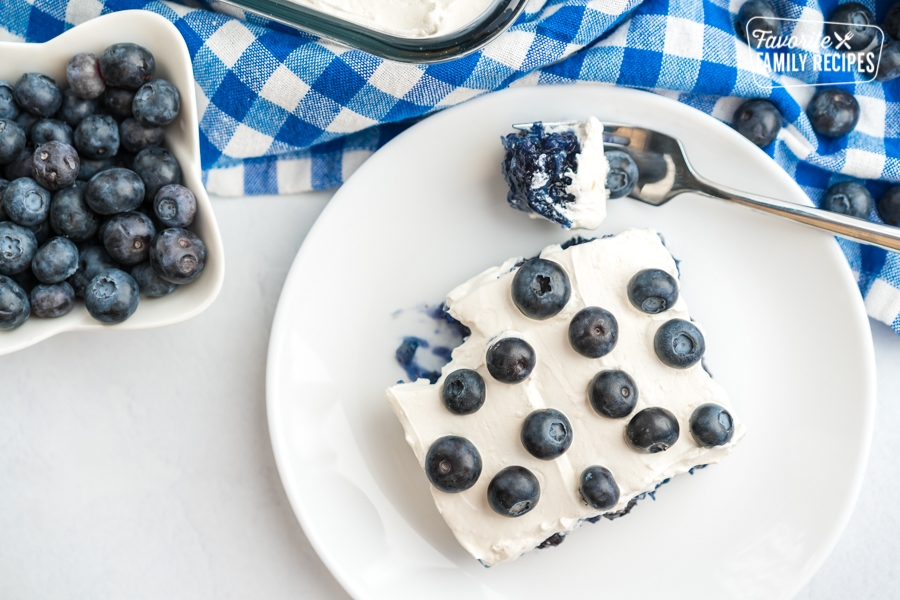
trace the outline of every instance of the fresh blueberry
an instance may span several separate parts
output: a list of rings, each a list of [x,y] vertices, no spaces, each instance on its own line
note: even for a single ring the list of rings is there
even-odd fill
[[[536,357],[533,348],[523,339],[516,337],[505,337],[491,345],[486,354],[486,363],[488,371],[494,379],[504,383],[515,384],[525,380],[531,373],[536,363]]]
[[[132,211],[114,215],[109,221],[103,232],[102,243],[111,257],[118,262],[124,265],[135,265],[149,259],[151,242],[157,233],[151,218],[139,212]]]
[[[773,5],[769,0],[749,0],[740,7],[738,14],[738,35],[752,47],[757,48],[764,43],[767,37],[778,37],[781,33],[781,23]]]
[[[25,177],[31,177],[32,155],[35,147],[27,143],[25,147],[13,161],[6,165],[4,172],[5,178],[10,181]]]
[[[15,98],[20,107],[38,116],[49,117],[58,111],[62,103],[63,96],[55,81],[51,78],[38,73],[25,73],[17,82],[14,89]]]
[[[539,258],[535,258],[525,262],[518,270],[512,280],[511,294],[514,302],[521,312],[532,319],[543,320],[558,314],[565,306],[571,295],[571,287],[568,276],[563,268],[555,262]]]
[[[81,120],[95,113],[97,101],[92,99],[84,99],[77,96],[71,89],[67,89],[64,93],[63,103],[58,115],[60,119],[68,124],[72,127],[76,127]]]
[[[860,106],[854,97],[846,91],[835,88],[830,88],[817,91],[807,106],[806,113],[815,132],[825,137],[834,138],[842,136],[854,129],[858,122],[860,114]]]
[[[137,282],[142,294],[151,297],[161,297],[174,292],[178,285],[167,281],[158,276],[148,261],[137,265],[132,268],[131,274]]]
[[[0,221],[5,221],[9,219],[5,212],[2,208],[2,196],[9,184],[9,181],[6,179],[0,178]]]
[[[105,92],[104,97],[104,104],[109,114],[117,119],[126,119],[133,116],[132,107],[135,92],[120,88],[108,87]]]
[[[101,96],[105,90],[106,85],[100,70],[100,60],[92,53],[81,53],[76,55],[68,62],[66,74],[70,89],[79,97],[87,99],[95,99]]]
[[[186,187],[176,184],[170,184],[159,189],[153,201],[153,210],[160,222],[167,227],[187,227],[192,223],[197,211],[197,203],[194,194]]]
[[[161,127],[148,127],[142,124],[136,118],[128,118],[123,121],[120,126],[120,139],[122,147],[131,152],[137,153],[146,148],[161,145],[165,138],[165,129]]]
[[[14,87],[7,82],[0,80],[0,119],[10,119],[15,120],[20,114],[20,109],[14,98]]]
[[[488,500],[492,509],[499,514],[510,517],[519,517],[532,510],[539,501],[541,493],[539,481],[532,472],[522,466],[510,466],[500,471],[491,481],[488,486],[487,493]]]
[[[42,318],[54,318],[62,316],[70,312],[74,306],[75,295],[72,286],[64,281],[58,283],[46,285],[42,284],[35,286],[30,293],[30,303],[35,316]]]
[[[700,361],[705,351],[705,340],[701,332],[692,322],[680,319],[672,319],[663,324],[657,331],[654,338],[654,347],[657,355],[661,362],[673,368],[684,369],[692,366]]]
[[[168,150],[160,147],[150,147],[141,151],[135,156],[132,169],[143,179],[145,187],[145,198],[146,202],[152,202],[159,190],[168,184],[182,184],[182,171],[178,162]]]
[[[110,115],[94,115],[84,118],[75,129],[74,138],[74,145],[84,157],[92,159],[100,159],[113,156],[118,152],[120,143],[117,123]]]
[[[95,175],[100,172],[113,168],[117,166],[117,157],[108,157],[101,159],[88,159],[82,157],[80,161],[80,168],[78,176],[78,180],[88,182]]]
[[[846,52],[858,52],[865,49],[876,39],[877,29],[874,25],[875,21],[870,11],[863,5],[857,2],[850,2],[838,5],[828,18],[825,24],[825,33],[835,45],[836,50]],[[846,40],[846,44],[838,44],[838,40]]]
[[[607,175],[607,187],[610,199],[615,199],[627,196],[631,192],[638,180],[639,174],[637,165],[630,155],[622,151],[612,150],[604,153],[609,165],[609,171]]]
[[[12,330],[17,328],[23,324],[29,317],[31,308],[26,292],[10,278],[0,274],[0,329],[5,330]]]
[[[460,369],[453,372],[446,377],[441,390],[441,398],[446,408],[453,414],[464,415],[472,414],[481,408],[485,400],[485,384],[483,379],[476,371],[469,369]]]
[[[615,419],[625,417],[632,413],[638,399],[638,389],[634,381],[629,374],[621,370],[604,370],[595,375],[588,388],[588,396],[593,409],[599,414],[606,417]]]
[[[144,47],[131,43],[119,43],[107,47],[100,57],[100,70],[107,85],[132,90],[136,90],[154,77],[155,63],[152,53]]]
[[[676,417],[668,410],[658,407],[652,407],[639,411],[628,424],[625,431],[626,442],[634,449],[643,453],[655,453],[668,450],[679,438],[680,428]]]
[[[590,466],[582,473],[581,478],[580,492],[585,502],[594,509],[606,511],[612,508],[619,502],[620,490],[611,472],[602,466]]]
[[[871,211],[874,203],[872,196],[865,186],[853,181],[843,181],[829,187],[822,199],[822,208],[829,211],[862,219],[866,219]]]
[[[724,445],[731,441],[734,433],[734,424],[730,413],[718,404],[706,403],[694,410],[690,419],[690,429],[692,436],[698,445],[705,447],[712,447]]]
[[[107,269],[92,279],[84,291],[85,305],[89,313],[94,319],[107,324],[123,322],[132,315],[138,307],[140,291],[137,282],[127,273],[118,269]]]
[[[25,133],[14,120],[8,119],[0,119],[0,165],[5,165],[16,159],[26,146],[26,137]]]
[[[85,199],[89,207],[95,212],[102,215],[108,215],[135,210],[142,203],[144,196],[144,184],[136,173],[130,170],[116,167],[102,171],[93,176],[88,183],[85,193]]]
[[[51,199],[49,215],[50,225],[56,234],[67,237],[76,242],[81,242],[90,239],[97,233],[100,223],[98,218],[85,201],[84,194],[86,186],[84,182],[78,181],[73,184],[57,192]]]
[[[880,198],[877,204],[877,208],[878,214],[884,223],[895,226],[900,226],[900,186],[896,186],[888,189]]]
[[[882,27],[885,33],[893,39],[896,40],[900,39],[900,2],[895,2],[890,8],[885,16],[883,25]]]
[[[21,127],[26,134],[26,138],[32,136],[32,129],[35,124],[41,120],[41,118],[26,111],[22,111],[16,119],[17,124]]]
[[[2,200],[4,211],[12,221],[20,225],[29,227],[40,223],[47,218],[51,196],[50,192],[36,183],[32,178],[23,177],[18,179],[11,181],[4,192]]]
[[[531,413],[526,417],[520,435],[521,443],[530,454],[541,460],[552,460],[566,452],[572,443],[573,437],[573,432],[570,422],[563,413],[555,409],[539,409]]]
[[[456,436],[445,436],[435,441],[429,449],[425,459],[425,469],[427,477],[434,487],[446,493],[456,493],[464,491],[472,487],[477,481],[482,471],[482,460],[476,447],[467,439]]]
[[[62,142],[56,141],[50,141],[38,147],[33,154],[32,175],[36,183],[48,190],[54,191],[59,190],[70,185],[76,181],[80,167],[80,161],[75,148]]]
[[[40,119],[32,126],[31,133],[31,140],[37,147],[50,141],[59,141],[70,145],[74,145],[74,130],[66,123],[56,119]]]
[[[649,314],[656,314],[666,311],[674,305],[679,295],[677,281],[670,275],[661,269],[645,269],[633,276],[628,285],[627,292],[629,300],[636,309]]]
[[[92,279],[107,269],[119,269],[120,265],[113,260],[102,246],[98,245],[93,245],[82,248],[79,254],[79,261],[77,270],[68,280],[73,287],[77,296],[83,297],[85,289]]]
[[[598,307],[586,307],[578,312],[571,320],[568,330],[568,337],[571,347],[581,355],[591,358],[599,358],[611,352],[616,345],[618,338],[618,322],[610,312]]]
[[[65,280],[76,272],[78,267],[79,257],[78,249],[72,241],[66,238],[59,236],[51,239],[38,249],[32,261],[32,271],[39,281],[48,284],[57,283]]]
[[[893,80],[900,76],[900,41],[896,40],[891,40],[882,47],[881,57],[878,66],[878,71],[876,77],[878,81],[884,82]]]
[[[771,101],[764,99],[753,99],[745,102],[735,111],[733,118],[733,127],[743,136],[759,147],[765,147],[775,140],[782,126],[782,116],[778,108]]]
[[[38,244],[33,233],[29,230],[10,221],[2,221],[0,225],[0,272],[4,275],[12,275],[28,269],[37,250]]]
[[[132,111],[136,119],[146,126],[151,127],[162,127],[174,121],[180,109],[180,94],[174,85],[164,79],[157,79],[143,85],[135,94],[132,106]]]
[[[547,133],[541,123],[535,123],[531,131],[513,134],[501,138],[505,151],[502,172],[509,186],[507,201],[513,207],[519,210],[540,215],[567,228],[573,224],[560,210],[576,199],[566,190],[572,182],[568,174],[577,171],[577,156],[582,149],[574,132]]]
[[[52,228],[49,223],[49,219],[46,219],[37,224],[25,227],[33,233],[39,246],[51,238],[53,234]]]

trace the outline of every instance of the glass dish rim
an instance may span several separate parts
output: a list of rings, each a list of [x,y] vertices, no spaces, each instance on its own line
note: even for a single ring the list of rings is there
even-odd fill
[[[407,38],[386,33],[328,15],[295,3],[290,0],[211,0],[210,7],[230,15],[236,9],[341,43],[385,59],[399,62],[426,64],[444,62],[463,57],[480,49],[507,30],[524,10],[529,0],[499,0],[475,21],[464,27],[449,34],[439,36],[419,38]]]

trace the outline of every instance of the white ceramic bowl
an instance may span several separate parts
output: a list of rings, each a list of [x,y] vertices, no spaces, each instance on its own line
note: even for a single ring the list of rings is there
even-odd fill
[[[158,298],[141,297],[138,309],[127,321],[114,325],[105,325],[91,318],[80,299],[70,314],[54,319],[42,319],[32,316],[17,330],[0,332],[0,354],[6,354],[29,346],[61,332],[104,329],[141,329],[173,324],[196,316],[208,307],[218,295],[224,279],[224,252],[221,237],[211,204],[201,181],[198,121],[191,59],[179,31],[166,19],[149,11],[133,10],[109,14],[86,22],[43,44],[0,43],[0,79],[14,84],[25,72],[39,72],[54,78],[62,89],[67,88],[66,65],[71,57],[82,52],[91,52],[99,56],[108,45],[121,42],[134,42],[147,48],[154,54],[156,65],[155,77],[168,80],[176,86],[181,96],[181,110],[176,120],[167,127],[165,147],[176,157],[182,167],[185,185],[196,195],[199,212],[190,228],[205,242],[208,257],[205,270],[197,280],[181,287],[169,296]]]

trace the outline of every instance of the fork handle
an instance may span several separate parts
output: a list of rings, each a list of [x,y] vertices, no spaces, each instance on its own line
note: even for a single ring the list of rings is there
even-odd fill
[[[828,231],[840,237],[895,252],[900,251],[900,228],[881,224],[820,209],[767,197],[743,192],[697,177],[698,189],[699,193],[745,206],[813,227]]]

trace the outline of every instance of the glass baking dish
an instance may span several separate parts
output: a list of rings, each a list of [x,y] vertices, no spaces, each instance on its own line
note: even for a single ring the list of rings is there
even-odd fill
[[[206,2],[213,10],[241,18],[244,11],[339,42],[389,60],[412,63],[430,63],[443,62],[464,56],[481,48],[509,28],[525,7],[529,0],[493,0],[480,17],[463,27],[447,34],[427,37],[401,37],[317,11],[289,0],[207,0]]]

